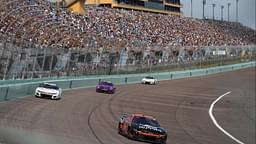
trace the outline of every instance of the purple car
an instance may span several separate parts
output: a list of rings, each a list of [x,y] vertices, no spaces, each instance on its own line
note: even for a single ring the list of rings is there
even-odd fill
[[[116,89],[113,83],[109,82],[107,82],[103,81],[99,83],[96,87],[96,92],[102,92],[111,93],[111,94],[115,93],[115,89]]]

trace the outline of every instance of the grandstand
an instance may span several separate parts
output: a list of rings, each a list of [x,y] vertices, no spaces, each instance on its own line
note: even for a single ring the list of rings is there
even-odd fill
[[[114,9],[106,7],[96,7],[86,6],[86,12],[82,15],[70,12],[63,7],[59,7],[54,3],[42,0],[15,0],[11,1],[5,0],[1,0],[0,13],[0,79],[17,78],[49,76],[61,73],[60,75],[68,75],[71,71],[81,74],[93,74],[93,71],[106,71],[110,66],[109,62],[117,67],[115,69],[126,69],[126,66],[140,68],[150,66],[150,63],[164,66],[176,63],[184,63],[193,60],[199,60],[198,56],[210,58],[209,49],[218,47],[222,50],[232,46],[232,50],[228,50],[231,55],[240,55],[242,50],[244,56],[252,56],[252,44],[255,48],[256,40],[255,31],[236,23],[208,20],[201,20],[182,17],[174,15],[166,15],[151,13],[147,13],[140,11],[130,11],[123,9]]]

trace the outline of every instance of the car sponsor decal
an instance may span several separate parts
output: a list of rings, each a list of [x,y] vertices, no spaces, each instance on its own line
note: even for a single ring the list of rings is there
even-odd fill
[[[162,130],[156,127],[152,127],[154,126],[140,124],[139,127],[140,129],[151,130],[159,132],[162,132]]]

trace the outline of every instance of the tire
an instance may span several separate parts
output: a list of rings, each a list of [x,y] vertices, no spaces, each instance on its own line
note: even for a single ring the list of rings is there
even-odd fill
[[[56,101],[61,99],[61,97],[56,98],[50,97],[51,100],[55,100]]]
[[[133,136],[129,130],[128,129],[127,136],[129,139],[133,139]]]
[[[127,132],[127,137],[129,138],[133,137],[131,136],[130,127],[128,127]]]
[[[120,135],[124,135],[123,134],[121,131],[120,126],[121,124],[119,122],[118,127],[118,132]]]
[[[36,98],[43,98],[41,96],[35,95]]]
[[[166,144],[167,142],[167,137],[165,140],[164,138],[161,142],[161,144]]]
[[[108,94],[114,94],[115,93],[114,90],[112,91],[108,91]]]
[[[127,137],[130,139],[135,140],[135,137],[130,127],[128,128]]]

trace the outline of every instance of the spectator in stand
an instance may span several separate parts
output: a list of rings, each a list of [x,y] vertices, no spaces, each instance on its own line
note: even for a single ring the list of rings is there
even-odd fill
[[[16,39],[22,43],[31,43],[35,45],[51,46],[55,45],[59,45],[64,48],[70,48],[74,47],[79,48],[110,48],[114,47],[121,48],[125,46],[130,48],[141,47],[141,48],[159,46],[157,47],[176,46],[213,46],[236,45],[245,45],[256,44],[255,31],[236,23],[218,21],[194,19],[169,15],[146,13],[138,11],[112,9],[104,7],[86,7],[86,15],[80,15],[61,9],[57,16],[55,4],[42,0],[14,1],[9,5],[7,0],[2,0],[3,5],[6,4],[8,8],[4,6],[0,8],[0,34]]]

